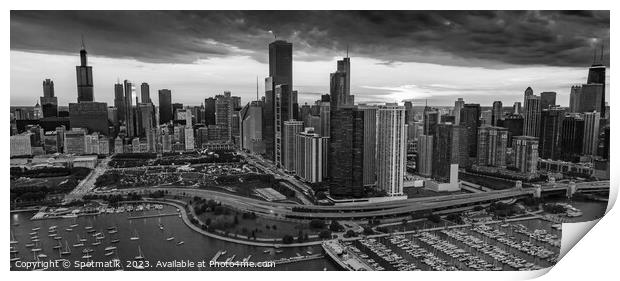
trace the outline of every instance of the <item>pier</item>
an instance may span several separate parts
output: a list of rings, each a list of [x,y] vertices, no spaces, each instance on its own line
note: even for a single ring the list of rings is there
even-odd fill
[[[307,255],[303,256],[299,256],[288,258],[282,258],[277,260],[273,260],[276,265],[287,264],[298,262],[320,259],[324,258],[324,256],[321,252],[317,254]]]
[[[138,216],[128,217],[129,220],[137,219],[150,218],[162,217],[173,216],[177,216],[180,214],[176,212],[174,213],[154,214],[150,215],[146,215]]]

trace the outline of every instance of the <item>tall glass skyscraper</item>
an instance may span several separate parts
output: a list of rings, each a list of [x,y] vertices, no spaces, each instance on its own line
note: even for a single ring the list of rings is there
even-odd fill
[[[85,49],[85,47],[83,40],[80,52],[80,65],[76,67],[77,84],[78,100],[77,98],[78,103],[85,102],[90,102],[94,101],[93,86],[92,67],[87,65],[87,52]]]

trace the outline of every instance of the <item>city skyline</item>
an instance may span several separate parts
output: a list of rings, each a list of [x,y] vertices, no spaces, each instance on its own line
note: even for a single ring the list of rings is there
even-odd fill
[[[503,101],[506,107],[520,97],[526,87],[531,86],[535,93],[554,91],[558,93],[557,104],[568,106],[570,86],[583,82],[587,75],[581,70],[592,63],[594,52],[603,46],[603,64],[608,65],[609,12],[572,13],[550,12],[406,12],[398,14],[399,22],[391,22],[384,13],[334,12],[333,19],[325,20],[327,12],[310,12],[301,23],[292,16],[295,12],[277,12],[287,24],[274,24],[266,12],[245,12],[200,13],[181,20],[176,12],[125,12],[115,16],[118,20],[113,31],[85,19],[90,17],[102,20],[105,12],[87,12],[63,17],[63,12],[44,13],[13,11],[11,23],[12,34],[21,34],[11,38],[11,105],[33,106],[41,95],[40,81],[50,78],[54,81],[59,105],[63,106],[75,100],[75,76],[69,69],[80,63],[75,54],[80,48],[80,34],[84,35],[89,55],[89,65],[93,65],[94,94],[96,100],[112,104],[114,97],[114,83],[128,78],[135,85],[148,82],[152,90],[171,89],[173,102],[197,105],[206,97],[228,90],[247,101],[255,99],[255,77],[266,77],[266,44],[273,40],[273,31],[280,38],[293,43],[293,75],[300,104],[310,103],[329,91],[329,75],[336,60],[348,52],[355,65],[351,77],[351,93],[356,95],[356,102],[399,102],[412,98],[420,106],[425,98],[433,105],[450,105],[459,97],[467,97],[467,102],[490,105],[489,98]],[[193,31],[164,29],[153,35],[139,33],[145,28],[141,20],[160,15],[174,27],[184,27]],[[342,33],[337,20],[342,21],[357,17],[361,22],[347,28],[368,28],[380,43]],[[437,46],[437,37],[443,35],[468,39],[477,44],[490,39],[480,50],[454,43],[454,39],[445,39],[448,46]],[[236,23],[226,27],[231,34],[224,36],[213,30],[213,25],[237,19]],[[167,42],[148,42],[158,36],[163,39],[187,40],[191,42],[172,46]],[[55,29],[72,21],[71,27],[50,38],[45,30]],[[415,42],[396,43],[393,37],[400,38],[413,35]],[[116,43],[103,40],[110,36],[128,41]],[[537,60],[529,59],[524,50],[535,51]],[[414,23],[423,23],[427,30],[413,28]],[[568,21],[573,30],[557,26]],[[117,48],[127,42],[131,48]],[[386,28],[397,28],[391,35]],[[493,52],[506,51],[501,57]],[[533,42],[524,48],[527,38]],[[552,32],[565,39],[554,38]]]

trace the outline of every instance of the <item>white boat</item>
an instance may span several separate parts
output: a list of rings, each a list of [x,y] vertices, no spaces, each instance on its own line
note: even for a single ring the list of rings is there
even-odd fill
[[[47,255],[46,255],[42,253],[38,255],[38,258],[47,258]]]
[[[33,230],[31,231],[36,231],[40,230],[40,227],[36,227],[31,229]]]
[[[165,239],[168,241],[171,241],[175,239],[175,237],[173,236],[171,236]]]
[[[133,259],[140,260],[144,259],[143,253],[142,252],[140,246],[138,246],[138,255]]]
[[[69,255],[71,252],[70,247],[69,249],[68,243],[69,242],[65,241],[65,249],[60,251],[60,255],[62,256],[63,255]]]
[[[97,246],[101,244],[101,242],[99,241],[95,241],[97,242],[92,242],[91,245],[93,246]]]
[[[90,259],[92,256],[93,255],[87,254],[86,254],[81,257],[84,259]]]
[[[11,231],[11,238],[10,243],[11,245],[19,243],[18,242],[15,238],[15,236],[14,235]]]
[[[112,251],[117,249],[117,247],[113,246],[109,246],[105,248],[105,251]]]
[[[130,240],[134,241],[139,240],[139,236],[137,230],[134,231],[134,236],[130,237]]]
[[[109,256],[114,254],[113,250],[112,252],[107,252],[103,255],[105,256]]]
[[[177,241],[177,246],[179,246],[184,244],[184,241],[179,241],[178,243]]]

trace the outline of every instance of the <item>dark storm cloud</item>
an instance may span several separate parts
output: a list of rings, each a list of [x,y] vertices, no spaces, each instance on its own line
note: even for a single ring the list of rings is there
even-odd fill
[[[513,64],[522,65],[581,66],[591,64],[594,50],[602,44],[609,47],[609,11],[395,11],[11,11],[11,49],[47,53],[75,53],[79,47],[80,33],[85,35],[87,48],[92,54],[115,58],[131,58],[147,62],[190,63],[200,59],[237,55],[246,55],[263,62],[267,59],[266,45],[274,38],[268,31],[273,30],[278,37],[294,42],[296,60],[325,60],[344,55],[347,45],[352,55],[379,59],[389,65],[400,62],[426,62],[453,65],[473,65]],[[608,66],[609,51],[607,47],[604,58]]]

